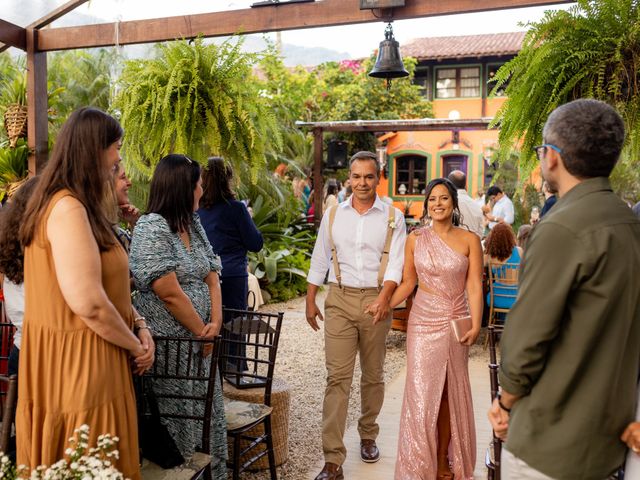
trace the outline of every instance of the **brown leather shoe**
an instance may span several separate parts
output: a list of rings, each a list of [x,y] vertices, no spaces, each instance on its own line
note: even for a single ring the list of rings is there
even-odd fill
[[[343,480],[344,478],[342,466],[333,463],[327,462],[324,466],[322,470],[315,478],[315,480]]]
[[[380,453],[375,441],[371,439],[362,439],[360,443],[361,454],[361,458],[363,462],[369,463],[373,463],[377,462],[380,458]]]

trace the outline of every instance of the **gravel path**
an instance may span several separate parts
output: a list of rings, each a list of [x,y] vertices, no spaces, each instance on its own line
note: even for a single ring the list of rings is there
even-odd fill
[[[302,297],[283,303],[265,305],[259,310],[269,312],[284,311],[284,320],[279,345],[275,376],[284,379],[290,387],[291,401],[289,432],[289,452],[288,461],[278,469],[278,478],[284,480],[297,480],[308,478],[307,474],[322,456],[321,433],[321,422],[322,402],[326,381],[326,371],[324,363],[324,340],[323,331],[314,332],[307,323],[305,317],[305,301]],[[391,330],[387,340],[387,355],[385,365],[385,381],[389,382],[395,377],[405,364],[405,333]],[[360,390],[359,382],[360,372],[359,361],[356,361],[354,380],[351,391],[347,424],[347,428],[356,423],[359,416]],[[246,480],[265,480],[269,478],[268,470],[254,473],[246,473],[241,477]],[[470,352],[472,358],[486,355],[481,346],[475,345]],[[318,305],[322,310],[326,293],[321,291],[318,295]]]

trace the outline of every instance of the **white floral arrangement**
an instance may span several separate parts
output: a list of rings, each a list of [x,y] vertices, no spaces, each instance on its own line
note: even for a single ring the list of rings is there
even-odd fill
[[[0,452],[0,479],[5,480],[125,480],[123,474],[113,466],[112,459],[118,460],[120,454],[116,448],[119,437],[108,434],[98,436],[97,447],[89,448],[88,442],[90,427],[86,423],[74,431],[75,437],[69,439],[70,446],[64,451],[68,459],[63,459],[50,466],[41,465],[29,472],[27,467],[23,465],[17,467],[11,463],[7,456]]]

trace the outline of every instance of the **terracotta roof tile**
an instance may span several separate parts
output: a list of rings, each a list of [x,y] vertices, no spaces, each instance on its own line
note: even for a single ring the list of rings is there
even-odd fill
[[[422,38],[412,40],[401,47],[401,55],[414,57],[419,60],[442,59],[504,55],[512,55],[517,53],[521,47],[525,32],[512,32],[508,33],[502,33],[478,35],[455,36]]]

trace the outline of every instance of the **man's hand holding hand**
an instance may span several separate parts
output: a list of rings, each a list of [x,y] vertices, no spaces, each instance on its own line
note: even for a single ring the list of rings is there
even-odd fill
[[[366,306],[365,313],[370,313],[373,317],[373,323],[374,325],[388,317],[390,311],[389,298],[383,295],[379,295],[373,303]]]

